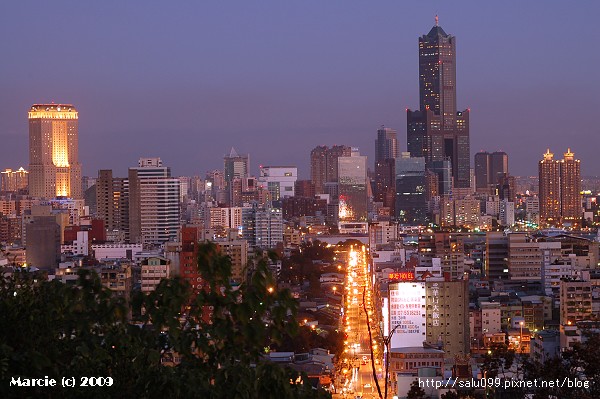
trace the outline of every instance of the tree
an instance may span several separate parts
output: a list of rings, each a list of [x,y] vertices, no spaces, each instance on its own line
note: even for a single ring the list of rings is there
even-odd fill
[[[282,337],[295,334],[297,327],[295,320],[296,304],[289,292],[277,290],[265,259],[258,260],[251,280],[236,289],[230,285],[231,260],[220,253],[214,244],[206,243],[199,246],[198,263],[205,286],[197,296],[192,296],[190,288],[182,279],[165,279],[149,294],[136,293],[132,298],[134,313],[139,315],[135,324],[128,322],[126,304],[101,285],[98,276],[94,272],[82,271],[77,284],[72,286],[55,281],[36,282],[27,274],[0,279],[0,380],[5,381],[10,377],[51,377],[59,380],[63,377],[100,376],[113,378],[112,387],[58,388],[29,388],[26,392],[0,384],[0,397],[42,396],[69,397],[179,397],[202,398],[317,398],[330,396],[325,391],[312,389],[306,376],[263,359],[265,344],[281,342]],[[181,358],[172,368],[163,365],[166,358]]]
[[[418,380],[415,380],[411,383],[409,391],[407,393],[407,399],[423,399],[427,398],[426,394],[423,388],[420,387],[419,384]]]
[[[544,363],[528,362],[524,365],[526,379],[530,380],[559,381],[563,382],[568,380],[572,382],[578,381],[579,386],[568,386],[561,383],[550,387],[539,387],[535,390],[533,398],[538,399],[552,397],[586,399],[596,398],[600,397],[600,387],[593,382],[600,380],[600,366],[598,360],[600,356],[600,334],[587,332],[585,334],[586,341],[582,343],[577,343],[570,349],[563,352],[559,355],[547,359]]]

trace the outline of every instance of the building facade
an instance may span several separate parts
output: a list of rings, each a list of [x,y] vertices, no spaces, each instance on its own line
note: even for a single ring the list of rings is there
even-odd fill
[[[277,201],[281,199],[295,196],[295,182],[296,184],[298,174],[297,167],[291,166],[262,166],[261,164],[260,169],[259,183],[268,190],[272,201]]]
[[[470,165],[469,110],[457,111],[456,96],[456,41],[454,36],[447,34],[438,24],[436,19],[436,24],[428,34],[419,38],[419,77],[420,109],[416,111],[407,109],[407,147],[412,156],[425,157],[426,164],[429,170],[433,161],[442,161],[447,159],[451,161],[454,187],[466,189],[471,186]]]
[[[180,220],[179,191],[180,187],[179,179],[171,177],[170,167],[164,167],[160,158],[141,158],[138,167],[129,169],[129,226],[130,242],[141,243],[146,246],[151,245],[158,245],[168,241],[173,241],[177,238]]]
[[[359,155],[358,151],[353,151],[350,156],[341,156],[337,158],[338,162],[338,185],[339,221],[355,221],[366,222],[368,214],[368,190],[367,186],[369,183],[367,175],[367,157]]]
[[[82,184],[81,165],[78,159],[78,112],[71,104],[34,104],[28,112],[29,126],[29,186],[30,195],[37,197],[49,199],[57,197],[68,197],[78,199],[82,198]]]
[[[539,191],[540,223],[556,226],[567,223],[573,225],[578,225],[582,216],[581,193],[581,184],[580,161],[575,159],[574,155],[569,148],[565,154],[563,160],[555,160],[552,152],[548,149],[539,163]]]

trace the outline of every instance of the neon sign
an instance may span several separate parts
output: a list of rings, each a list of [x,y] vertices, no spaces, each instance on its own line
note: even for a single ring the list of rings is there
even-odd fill
[[[394,273],[389,273],[388,278],[390,279],[389,280],[410,281],[414,280],[415,277],[414,272],[396,272]]]

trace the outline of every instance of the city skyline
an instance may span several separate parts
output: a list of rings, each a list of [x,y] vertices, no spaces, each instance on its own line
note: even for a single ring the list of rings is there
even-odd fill
[[[206,171],[219,168],[223,157],[232,146],[256,160],[250,173],[257,174],[258,164],[297,165],[300,178],[309,178],[309,151],[316,146],[341,144],[359,148],[372,166],[374,158],[373,140],[380,124],[398,131],[399,151],[406,151],[406,108],[418,108],[418,38],[430,31],[437,13],[445,30],[457,38],[457,106],[471,108],[471,163],[477,151],[505,151],[511,159],[511,174],[536,176],[537,156],[547,148],[572,148],[584,165],[582,176],[595,175],[600,166],[588,142],[595,136],[592,110],[600,104],[594,95],[600,83],[584,76],[593,76],[599,55],[587,51],[571,37],[593,35],[593,25],[584,22],[599,7],[594,3],[574,8],[560,4],[540,8],[533,5],[519,5],[518,13],[509,6],[493,5],[490,12],[472,3],[465,15],[454,6],[381,4],[377,8],[331,4],[299,7],[274,5],[266,9],[241,4],[238,9],[216,6],[173,7],[163,26],[175,29],[179,42],[173,43],[153,27],[161,8],[151,3],[142,10],[132,5],[106,6],[79,5],[62,14],[59,7],[40,5],[38,14],[28,15],[29,7],[18,4],[3,5],[3,36],[20,38],[5,44],[7,62],[0,66],[6,94],[0,101],[0,134],[3,168],[27,167],[27,130],[26,111],[31,104],[50,102],[75,104],[80,114],[80,159],[84,175],[95,177],[99,169],[113,168],[120,177],[139,157],[158,156],[173,168],[174,175],[203,175]],[[47,45],[35,38],[57,26],[57,43],[69,33],[69,44]],[[139,13],[138,24],[130,30],[129,18]],[[225,20],[238,30],[214,27]],[[532,46],[530,40],[537,35],[545,37]],[[199,22],[187,16],[197,13]]]

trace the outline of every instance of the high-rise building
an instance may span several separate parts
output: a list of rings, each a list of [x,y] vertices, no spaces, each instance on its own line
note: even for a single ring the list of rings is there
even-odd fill
[[[328,147],[326,146],[317,146],[311,151],[310,158],[310,165],[311,181],[315,188],[315,193],[320,194],[324,192],[324,184],[326,183],[327,171],[326,158]]]
[[[489,194],[490,192],[489,188],[490,162],[490,157],[488,152],[482,152],[475,153],[474,160],[474,171],[475,175],[476,191],[480,193]]]
[[[409,153],[403,152],[401,158],[397,158],[395,162],[396,197],[395,212],[396,218],[400,223],[418,225],[426,224],[426,207],[427,209],[425,159],[422,157],[410,157]]]
[[[497,151],[492,153],[482,152],[475,154],[475,170],[476,190],[481,193],[489,194],[498,185],[500,180],[508,174],[508,155],[504,152]]]
[[[95,185],[96,195],[96,216],[103,220],[110,237],[118,241],[125,242],[129,241],[129,195],[128,182],[127,178],[121,178],[113,177],[113,170],[99,170]]]
[[[395,130],[382,126],[377,130],[377,138],[375,142],[375,167],[380,162],[390,159],[397,158],[399,154],[397,142],[397,135]]]
[[[399,156],[398,144],[395,130],[381,126],[377,133],[377,138],[375,141],[375,166],[374,195],[375,201],[383,203],[385,207],[394,208],[394,189],[395,183],[394,174],[395,164],[394,160]]]
[[[337,157],[338,165],[338,189],[339,221],[357,221],[366,222],[368,214],[368,200],[367,185],[369,184],[367,176],[367,157],[360,155],[358,151],[352,151],[351,156],[341,156]]]
[[[338,164],[337,159],[341,156],[351,156],[351,147],[341,145],[337,145],[330,148],[326,146],[318,146],[313,149],[310,156],[311,160],[311,180],[315,187],[315,194],[320,194],[325,193],[325,187],[326,183],[338,182]]]
[[[539,187],[540,209],[540,218],[545,221],[552,221],[560,219],[560,163],[556,160],[553,159],[554,155],[549,149],[543,154],[543,158],[539,163]]]
[[[454,36],[449,35],[439,26],[436,17],[436,24],[428,34],[419,38],[419,72],[420,110],[414,111],[407,109],[407,142],[408,150],[414,157],[425,157],[426,165],[429,170],[433,161],[442,161],[448,158],[451,162],[454,188],[470,188],[470,149],[469,126],[469,109],[462,111],[457,111],[456,97],[456,41]]]
[[[82,198],[81,166],[78,159],[78,113],[74,106],[69,104],[34,104],[28,112],[29,126],[29,152],[30,166],[29,187],[30,195],[43,198],[68,197],[78,199]]]
[[[232,199],[234,198],[241,197],[241,185],[237,185],[233,184],[235,179],[246,179],[249,175],[249,170],[250,166],[249,161],[249,155],[239,155],[233,147],[232,147],[229,154],[224,157],[224,177],[227,194],[227,200],[229,204],[235,205]]]
[[[315,196],[315,185],[309,180],[297,180],[294,185],[295,186],[294,191],[295,196],[302,197],[306,197],[311,198]]]
[[[21,166],[18,170],[6,169],[0,173],[1,178],[0,191],[16,192],[21,191],[27,190],[29,182],[29,172],[22,167]]]
[[[489,281],[509,278],[509,270],[508,266],[509,252],[509,243],[508,236],[503,232],[487,232],[486,235],[485,270],[485,274]]]
[[[37,216],[30,222],[25,225],[28,247],[27,245],[26,257],[27,263],[32,266],[42,269],[51,269],[57,266],[60,255],[61,233],[61,227],[57,224],[57,220],[56,216]]]
[[[470,345],[469,310],[469,285],[468,280],[456,280],[450,281],[443,278],[428,278],[426,282],[426,341],[430,346],[437,346],[444,350],[448,356],[465,355],[469,353]]]
[[[283,222],[282,211],[276,208],[260,207],[256,204],[251,207],[246,208],[242,208],[242,238],[248,242],[249,249],[253,250],[257,248],[265,250],[275,248],[278,244],[283,242]]]
[[[231,181],[235,178],[243,178],[249,176],[249,155],[239,155],[233,147],[232,147],[229,155],[224,156],[224,177],[226,183]]]
[[[578,220],[581,216],[581,186],[580,161],[575,159],[574,155],[569,148],[564,155],[564,159],[560,161],[553,159],[554,154],[548,149],[543,158],[539,163],[539,189],[540,211],[540,222],[552,225],[566,222],[578,224]]]
[[[172,178],[170,167],[164,167],[160,158],[141,158],[139,162],[139,167],[130,168],[128,181],[129,187],[129,224],[130,242],[141,243],[145,245],[157,245],[177,238],[180,218],[179,196],[180,183],[178,178]]]
[[[375,168],[374,189],[374,200],[377,202],[382,202],[384,207],[390,208],[391,213],[394,214],[395,204],[395,164],[396,158],[388,158],[377,163]]]
[[[295,183],[297,179],[297,167],[293,166],[260,166],[260,173],[259,180],[270,193],[271,200],[276,201],[283,198],[292,197],[295,195]]]
[[[581,184],[580,161],[575,159],[570,147],[560,162],[560,185],[561,215],[563,220],[578,223],[577,219],[581,217],[582,212],[581,197]]]
[[[490,164],[489,177],[489,184],[498,184],[499,179],[508,174],[508,156],[505,152],[497,151],[489,155],[490,159],[489,166]]]

